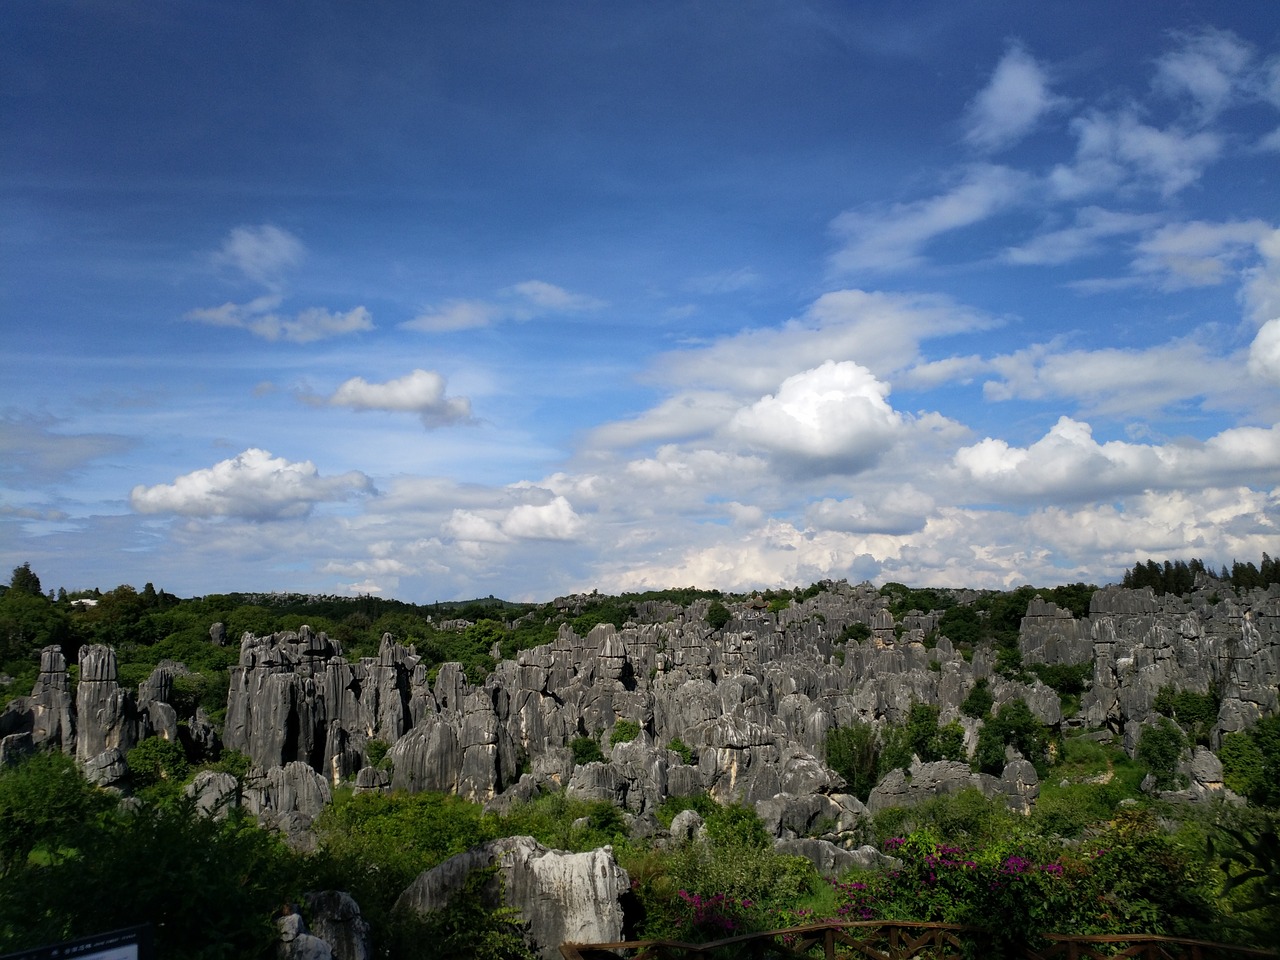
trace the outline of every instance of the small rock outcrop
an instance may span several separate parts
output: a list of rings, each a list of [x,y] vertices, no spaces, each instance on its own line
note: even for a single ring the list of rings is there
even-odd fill
[[[490,908],[503,905],[516,909],[523,923],[525,940],[532,949],[548,960],[560,957],[560,943],[616,942],[622,938],[623,910],[620,898],[630,890],[630,879],[607,847],[581,854],[549,850],[530,837],[512,837],[488,842],[458,855],[421,874],[401,895],[396,908],[428,913],[444,908],[474,870],[497,866],[497,874],[486,890]]]

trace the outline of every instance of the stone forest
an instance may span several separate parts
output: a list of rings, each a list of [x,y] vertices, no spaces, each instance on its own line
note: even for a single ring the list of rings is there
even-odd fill
[[[795,932],[751,943],[764,956],[870,956],[849,931],[874,923],[933,924],[952,932],[912,955],[1026,956],[1066,935],[1114,939],[1071,955],[1100,956],[1139,935],[1165,939],[1166,957],[1196,940],[1235,956],[1269,956],[1280,939],[1280,569],[1266,557],[1215,571],[1198,561],[1139,564],[1118,584],[983,591],[834,582],[740,595],[691,588],[613,597],[592,592],[529,605],[494,599],[419,606],[386,599],[237,594],[181,599],[154,587],[46,593],[29,565],[17,569],[0,602],[0,951],[17,951],[144,924],[159,957],[562,957],[562,944],[650,944],[636,956],[684,956],[674,945],[711,944],[715,956],[747,955],[733,938],[827,924],[828,945]]]

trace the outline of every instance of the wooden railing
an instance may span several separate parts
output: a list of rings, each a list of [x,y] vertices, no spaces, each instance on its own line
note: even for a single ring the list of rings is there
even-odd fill
[[[948,924],[899,921],[858,921],[818,923],[784,929],[750,933],[698,944],[664,940],[562,945],[560,951],[565,960],[743,960],[906,960],[966,960],[965,946],[980,946],[986,935],[976,928]],[[1149,960],[1280,960],[1280,952],[1181,938],[1142,934],[1095,936],[1044,934],[1040,938],[1046,945],[1022,952],[1023,960],[1109,960],[1119,957]]]

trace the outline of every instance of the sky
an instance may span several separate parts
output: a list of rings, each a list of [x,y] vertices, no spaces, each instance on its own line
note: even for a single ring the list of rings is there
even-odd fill
[[[375,595],[417,602],[491,596],[537,601],[592,588],[608,593],[687,586],[744,591],[831,579],[982,588],[1115,581],[1137,561],[1199,558],[1215,566],[1280,550],[1280,6],[1272,0],[1116,4],[1099,0],[851,2],[809,0],[286,3],[18,0],[0,7],[0,563],[30,563],[47,589],[154,585],[186,597],[239,590]]]

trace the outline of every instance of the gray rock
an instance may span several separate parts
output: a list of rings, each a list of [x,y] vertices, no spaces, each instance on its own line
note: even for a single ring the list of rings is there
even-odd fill
[[[560,943],[614,942],[621,939],[623,915],[620,898],[630,887],[629,875],[617,865],[609,847],[577,854],[550,850],[528,837],[513,837],[492,841],[458,855],[419,876],[399,898],[396,908],[428,913],[444,908],[474,870],[497,866],[503,882],[490,884],[486,890],[492,907],[501,903],[516,910],[525,925],[524,935],[531,948],[550,960],[559,957]]]
[[[280,933],[277,955],[281,960],[333,960],[332,948],[324,940],[309,933],[305,921],[299,913],[289,913],[279,919],[277,923]]]
[[[185,795],[194,800],[197,812],[203,815],[221,818],[226,816],[228,811],[239,804],[240,794],[240,784],[231,773],[205,770],[197,774],[184,790]]]
[[[359,906],[348,893],[339,891],[322,891],[306,894],[308,910],[311,917],[310,933],[326,942],[331,949],[334,960],[369,960],[374,956],[369,924],[363,919]]]

